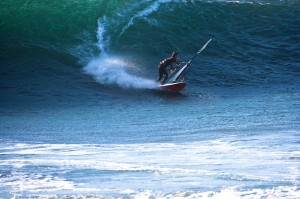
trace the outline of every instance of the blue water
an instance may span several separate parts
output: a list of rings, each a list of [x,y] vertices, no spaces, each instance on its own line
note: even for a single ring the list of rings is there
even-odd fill
[[[0,72],[0,198],[247,198],[300,198],[300,37],[300,20],[298,16],[300,5],[297,1],[187,1],[165,0],[121,1],[53,1],[49,2],[4,0],[0,8]],[[157,64],[174,50],[178,50],[180,61],[188,61],[211,36],[212,41],[196,59],[185,79],[187,86],[181,93],[171,93],[157,90]]]

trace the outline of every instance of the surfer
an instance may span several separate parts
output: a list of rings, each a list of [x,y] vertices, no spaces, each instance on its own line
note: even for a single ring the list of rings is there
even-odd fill
[[[172,72],[180,65],[184,63],[184,62],[179,63],[178,61],[177,63],[177,58],[178,54],[177,52],[173,52],[171,56],[172,57],[167,58],[160,62],[159,67],[158,65],[159,71],[159,75],[157,81],[158,82],[160,82],[164,75],[164,79],[162,83],[162,84],[167,80],[169,76],[167,71],[166,70],[166,69],[169,65],[171,68],[171,72]],[[173,67],[173,63],[176,63],[176,68]]]

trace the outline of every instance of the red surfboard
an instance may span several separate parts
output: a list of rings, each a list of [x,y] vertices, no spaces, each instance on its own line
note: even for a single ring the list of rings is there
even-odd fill
[[[161,85],[160,84],[160,88],[164,90],[178,92],[184,88],[185,88],[186,84],[185,82],[178,82],[176,83],[169,83]]]

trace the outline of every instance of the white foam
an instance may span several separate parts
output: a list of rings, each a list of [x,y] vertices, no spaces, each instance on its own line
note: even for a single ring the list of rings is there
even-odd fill
[[[88,74],[92,75],[98,83],[106,85],[116,85],[123,88],[146,89],[151,89],[158,88],[158,83],[153,80],[137,76],[130,73],[128,71],[129,68],[133,69],[139,67],[123,59],[114,55],[107,53],[108,50],[110,37],[106,33],[107,26],[109,26],[106,17],[104,17],[98,20],[97,39],[98,37],[98,47],[101,52],[101,54],[96,58],[91,59],[88,64],[84,67],[84,71]]]
[[[296,152],[280,151],[272,148],[267,150],[260,144],[242,141],[242,146],[235,142],[228,142],[223,139],[216,140],[190,143],[161,143],[127,144],[87,145],[75,144],[71,145],[65,144],[27,144],[7,145],[0,148],[1,154],[10,156],[0,161],[1,168],[10,168],[14,173],[3,174],[0,179],[1,186],[6,186],[19,191],[26,190],[33,192],[42,192],[45,188],[50,192],[55,192],[65,187],[69,190],[85,192],[84,185],[63,179],[59,176],[52,176],[53,169],[59,173],[86,170],[110,171],[107,173],[123,173],[127,176],[137,175],[141,177],[141,182],[147,181],[149,176],[155,176],[155,178],[167,180],[168,183],[178,183],[179,190],[184,187],[179,183],[184,182],[184,186],[202,186],[205,179],[212,179],[205,186],[214,185],[214,181],[225,180],[239,188],[228,188],[212,192],[169,192],[156,193],[155,190],[145,192],[134,185],[130,186],[124,186],[114,192],[125,190],[121,194],[128,195],[132,198],[143,196],[178,198],[184,197],[191,198],[201,197],[206,198],[247,198],[280,197],[299,195],[299,190],[289,187],[279,187],[272,189],[261,189],[241,190],[242,186],[250,182],[258,182],[264,185],[277,184],[299,186],[299,167],[297,162],[281,157],[288,157]],[[151,182],[145,184],[144,189],[152,188]],[[87,183],[87,189],[95,189],[93,185]],[[126,178],[122,178],[125,184],[131,180]],[[101,187],[111,189],[109,184]],[[273,169],[263,169],[271,165]],[[178,177],[173,180],[170,176]]]
[[[128,63],[120,58],[112,56],[106,54],[102,54],[97,58],[92,60],[84,69],[87,74],[93,75],[97,82],[106,85],[115,85],[119,86],[123,88],[148,89],[153,89],[158,87],[158,84],[153,80],[148,79],[134,75],[133,75],[125,70],[130,67]]]
[[[75,185],[71,182],[61,178],[55,177],[49,175],[33,174],[28,174],[21,172],[13,172],[11,176],[6,177],[2,177],[0,181],[2,186],[10,186],[13,190],[17,190],[19,192],[27,191],[32,192],[41,192],[39,191],[47,192],[51,192],[61,190],[73,190]]]
[[[122,193],[126,193],[132,198],[154,198],[161,199],[165,198],[180,199],[196,199],[200,198],[207,199],[251,199],[256,198],[254,199],[271,198],[289,198],[294,199],[299,198],[300,190],[297,189],[297,187],[290,187],[278,186],[280,187],[275,187],[271,189],[262,189],[242,190],[238,190],[234,187],[225,188],[219,191],[198,192],[188,191],[181,191],[165,194],[151,190],[147,190],[139,191],[130,190],[130,192],[119,192]]]

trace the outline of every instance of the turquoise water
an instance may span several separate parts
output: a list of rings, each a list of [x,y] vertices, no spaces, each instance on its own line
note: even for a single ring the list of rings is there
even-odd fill
[[[0,198],[7,198],[202,198],[299,198],[300,168],[299,134],[300,124],[299,71],[300,21],[298,16],[300,5],[297,1],[189,1],[164,0],[124,1],[20,1],[6,0],[0,3],[0,96]],[[173,50],[178,50],[180,61],[188,61],[211,36],[212,41],[196,60],[186,78],[187,87],[180,93],[163,92],[156,89],[157,65],[163,59],[169,56]]]

